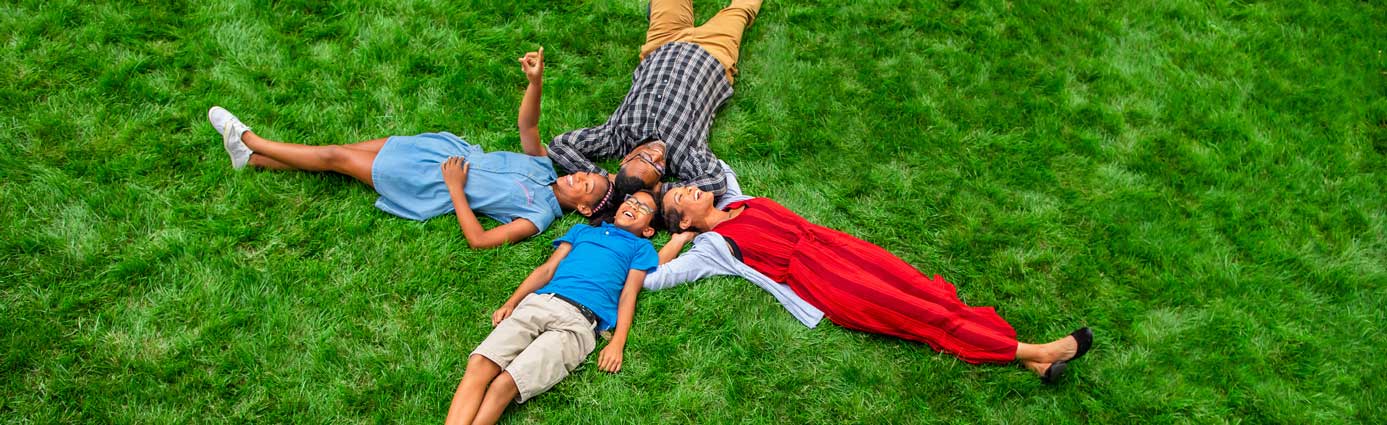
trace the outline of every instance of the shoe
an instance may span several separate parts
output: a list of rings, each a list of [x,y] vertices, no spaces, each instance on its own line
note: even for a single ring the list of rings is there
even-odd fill
[[[223,136],[224,147],[230,157],[234,169],[242,169],[248,162],[253,151],[242,141],[242,134],[250,129],[231,113],[220,106],[214,106],[208,112],[209,121],[216,131]]]
[[[1050,364],[1051,365],[1040,378],[1044,384],[1048,385],[1057,383],[1058,381],[1063,375],[1067,368],[1067,361],[1061,361]]]
[[[1088,352],[1092,345],[1093,339],[1093,333],[1089,327],[1083,327],[1070,334],[1077,340],[1078,347],[1075,355],[1066,361],[1072,361],[1082,357]]]

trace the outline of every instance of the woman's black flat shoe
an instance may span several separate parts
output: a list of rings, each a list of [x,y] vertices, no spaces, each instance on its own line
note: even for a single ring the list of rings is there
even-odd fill
[[[1071,361],[1083,357],[1088,352],[1092,345],[1093,339],[1093,333],[1089,327],[1083,327],[1070,334],[1076,339],[1078,347],[1075,355],[1066,361]]]
[[[1067,368],[1067,361],[1061,361],[1050,364],[1051,365],[1040,378],[1044,384],[1055,384],[1062,376]]]

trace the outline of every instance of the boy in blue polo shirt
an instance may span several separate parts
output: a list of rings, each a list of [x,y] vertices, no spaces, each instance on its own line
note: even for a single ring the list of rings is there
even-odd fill
[[[627,197],[619,207],[613,225],[603,221],[599,226],[576,225],[554,243],[556,249],[549,259],[530,274],[491,319],[495,328],[470,356],[467,368],[450,406],[446,424],[495,423],[512,400],[522,403],[554,386],[578,366],[595,347],[597,332],[615,329],[610,342],[598,355],[599,370],[614,373],[621,369],[624,346],[634,313],[636,300],[646,274],[658,266],[658,256],[648,238],[656,232],[650,225],[654,212],[659,210],[654,197],[645,191]]]

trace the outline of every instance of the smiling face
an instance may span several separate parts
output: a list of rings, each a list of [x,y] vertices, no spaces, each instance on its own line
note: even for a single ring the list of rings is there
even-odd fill
[[[575,210],[585,216],[590,216],[597,205],[607,194],[610,184],[607,178],[595,173],[583,172],[577,172],[559,178],[552,186],[561,207]]]
[[[658,183],[665,173],[665,158],[666,146],[665,142],[657,140],[639,145],[622,159],[618,173],[619,179],[623,176],[628,176],[640,180],[643,188],[649,189]],[[629,190],[634,188],[625,188]]]
[[[646,192],[638,192],[631,195],[620,205],[614,218],[614,225],[637,235],[648,238],[654,235],[655,231],[650,225],[657,207],[654,197]]]
[[[691,228],[697,228],[702,231],[708,230],[701,227],[710,213],[714,211],[714,196],[709,192],[704,191],[692,186],[687,186],[668,190],[663,198],[664,212],[671,232],[676,232]]]

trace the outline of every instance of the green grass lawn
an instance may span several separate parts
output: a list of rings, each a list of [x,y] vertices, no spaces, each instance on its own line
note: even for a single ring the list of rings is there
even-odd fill
[[[946,276],[970,304],[996,306],[1025,340],[1049,341],[1085,324],[1097,330],[1097,346],[1059,385],[1048,388],[1018,366],[972,366],[918,344],[824,326],[806,330],[764,292],[742,280],[723,278],[642,296],[622,373],[606,375],[589,362],[554,390],[508,412],[508,423],[914,423],[1196,422],[1377,423],[1387,422],[1387,334],[1387,53],[1387,5],[1376,1],[876,1],[817,3],[771,0],[746,35],[736,92],[710,131],[712,148],[739,171],[747,192],[772,197],[812,220],[880,244],[928,273]],[[0,273],[0,423],[362,422],[441,423],[469,352],[490,332],[489,315],[551,250],[548,242],[580,220],[572,215],[533,240],[491,251],[470,251],[450,215],[419,224],[377,211],[372,190],[340,175],[233,171],[204,113],[223,104],[266,137],[312,145],[448,130],[489,149],[519,150],[514,117],[525,84],[514,58],[543,44],[548,62],[541,129],[545,137],[603,122],[629,88],[646,22],[643,0],[440,2],[112,2],[24,1],[0,4]],[[695,5],[700,23],[724,3],[700,0]]]

